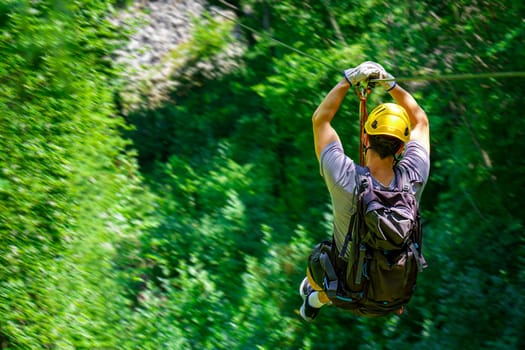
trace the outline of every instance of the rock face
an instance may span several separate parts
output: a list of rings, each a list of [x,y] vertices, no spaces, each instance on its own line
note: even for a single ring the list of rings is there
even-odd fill
[[[183,74],[186,78],[197,72],[203,76],[223,74],[238,66],[239,56],[244,52],[240,42],[232,43],[211,58],[201,59],[193,57],[191,61],[185,53],[184,46],[192,43],[195,26],[195,21],[204,21],[204,13],[211,13],[214,20],[219,21],[227,21],[225,17],[217,15],[219,9],[207,6],[206,2],[202,0],[157,0],[155,1],[137,1],[124,12],[119,13],[118,17],[113,19],[116,24],[128,30],[132,30],[132,34],[127,45],[116,52],[116,63],[124,66],[125,72],[125,87],[121,94],[124,109],[124,113],[140,108],[152,108],[168,99],[170,92],[177,88],[178,84],[177,79]],[[236,16],[231,12],[224,12],[230,19]]]

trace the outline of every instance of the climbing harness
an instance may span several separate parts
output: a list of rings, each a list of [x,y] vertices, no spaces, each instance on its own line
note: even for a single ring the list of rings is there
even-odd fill
[[[371,93],[372,89],[368,84],[368,80],[356,85],[355,91],[360,101],[359,107],[360,127],[360,145],[359,147],[360,165],[363,166],[365,165],[365,134],[364,127],[367,120],[368,116],[366,105],[368,95]]]

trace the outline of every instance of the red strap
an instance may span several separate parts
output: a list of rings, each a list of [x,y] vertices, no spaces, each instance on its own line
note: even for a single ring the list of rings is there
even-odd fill
[[[364,85],[357,85],[356,88],[356,93],[360,100],[359,110],[360,118],[360,145],[359,147],[360,165],[364,167],[365,161],[365,156],[364,143],[365,139],[364,134],[364,126],[367,120],[368,116],[366,105],[367,97],[371,93],[371,89]]]

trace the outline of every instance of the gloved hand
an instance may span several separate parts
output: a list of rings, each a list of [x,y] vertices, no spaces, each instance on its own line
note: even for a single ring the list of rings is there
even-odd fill
[[[390,80],[395,78],[383,68],[383,66],[378,63],[370,61],[367,62],[365,62],[370,68],[370,69],[374,70],[370,78],[373,79],[388,79],[391,81],[380,81],[376,83],[378,83],[384,88],[388,91],[392,90],[396,85],[396,84],[395,80]]]
[[[348,83],[352,86],[356,85],[363,81],[365,81],[371,78],[377,78],[379,75],[379,70],[374,62],[367,61],[362,63],[356,67],[348,69],[344,71],[344,76]]]

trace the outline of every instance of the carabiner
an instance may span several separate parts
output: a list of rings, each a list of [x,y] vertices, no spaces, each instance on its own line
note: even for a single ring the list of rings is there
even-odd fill
[[[356,93],[360,100],[366,100],[367,96],[371,93],[372,90],[370,86],[369,88],[368,80],[367,80],[357,84],[355,89]]]

